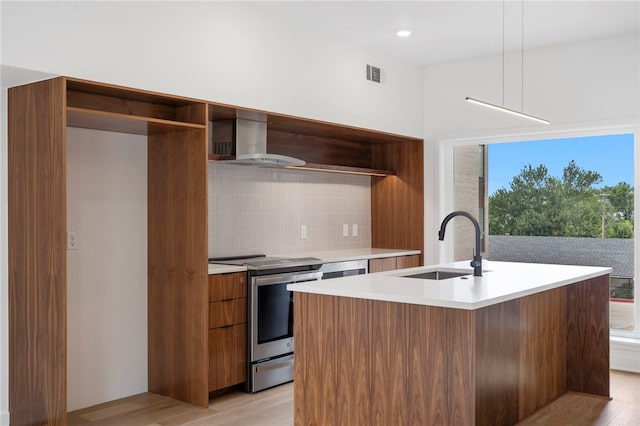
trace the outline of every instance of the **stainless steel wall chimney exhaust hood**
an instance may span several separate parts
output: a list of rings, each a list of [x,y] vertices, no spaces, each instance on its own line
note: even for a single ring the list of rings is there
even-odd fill
[[[212,123],[212,153],[224,156],[228,155],[235,156],[235,160],[226,160],[221,162],[230,164],[259,166],[264,167],[279,167],[304,166],[306,161],[283,155],[267,153],[267,128],[266,115],[259,113],[244,113],[242,117],[231,120],[216,121]]]

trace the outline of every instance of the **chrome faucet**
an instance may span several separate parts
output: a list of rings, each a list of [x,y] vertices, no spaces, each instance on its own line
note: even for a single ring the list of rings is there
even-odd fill
[[[454,211],[445,217],[438,232],[439,240],[443,242],[445,235],[446,224],[453,218],[457,216],[463,216],[469,219],[473,223],[475,230],[475,249],[473,254],[473,258],[470,264],[474,269],[473,276],[482,276],[482,258],[480,252],[480,237],[481,235],[478,221],[470,214],[464,211]]]

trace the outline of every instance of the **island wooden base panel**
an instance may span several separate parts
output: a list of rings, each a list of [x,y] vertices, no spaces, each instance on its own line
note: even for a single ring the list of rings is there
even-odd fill
[[[236,392],[213,399],[209,402],[209,408],[198,407],[162,396],[148,393],[140,394],[68,413],[68,426],[149,426],[153,425],[176,426],[213,426],[217,425],[238,426],[282,426],[293,425],[293,382],[255,394]],[[570,392],[521,421],[517,426],[560,425],[640,425],[640,374],[616,371],[612,370],[610,375],[611,379],[611,401],[605,398]]]
[[[296,293],[294,332],[296,343],[295,383],[295,424],[301,426],[313,424],[365,424],[369,425],[414,424],[513,425],[569,391],[581,392],[609,397],[608,275],[475,310],[454,309],[305,293]]]

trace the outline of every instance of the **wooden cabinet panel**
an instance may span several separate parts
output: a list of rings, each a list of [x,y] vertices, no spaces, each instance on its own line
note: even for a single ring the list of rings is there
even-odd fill
[[[209,328],[215,328],[244,323],[247,321],[246,310],[247,301],[245,297],[239,299],[235,299],[222,301],[210,302],[209,307]]]
[[[421,266],[421,255],[407,255],[409,256],[404,256],[370,259],[369,262],[369,273],[389,271],[399,269]]]
[[[396,266],[396,257],[387,257],[389,258],[370,259],[369,261],[368,272],[371,273],[388,271],[397,269]]]
[[[343,298],[336,298],[337,356],[337,363],[338,369],[337,384],[338,394],[346,397],[337,399],[337,418],[343,425],[372,425],[370,403],[372,384],[370,373],[370,362],[369,353],[372,339],[371,330],[368,326],[371,322],[371,302],[365,299]]]
[[[333,326],[335,322],[335,304],[338,297],[326,297],[314,294],[304,294],[307,301],[305,314],[307,327],[300,331],[295,337],[303,336],[306,347],[314,347],[314,351],[306,351],[303,360],[297,359],[298,346],[296,341],[296,365],[304,361],[305,377],[299,384],[305,388],[301,399],[296,401],[296,405],[301,404],[305,407],[306,417],[305,424],[330,425],[335,423],[337,400],[336,386],[337,368],[337,356],[336,337]],[[304,293],[296,293],[297,297]],[[297,323],[294,319],[294,328]],[[322,405],[317,402],[323,401]]]
[[[225,388],[246,381],[246,324],[232,325],[234,326],[215,328],[209,330],[209,391]]]
[[[372,247],[381,248],[413,249],[420,250],[424,254],[424,201],[423,140],[415,140],[401,143],[376,144],[373,148],[373,161],[372,165],[374,169],[396,170],[397,176],[390,177],[371,177],[371,229]]]
[[[447,325],[446,329],[447,339],[447,351],[448,357],[446,365],[447,372],[446,377],[447,388],[448,424],[453,425],[475,425],[475,410],[483,408],[476,405],[475,396],[475,369],[480,367],[475,362],[475,348],[474,327],[475,315],[474,311],[458,309],[447,309]]]
[[[566,352],[567,330],[566,301],[566,286],[525,297],[519,300],[520,349],[519,366],[520,370],[519,411],[519,418],[523,418],[565,393],[567,380],[566,371]]]
[[[519,374],[518,363],[511,360],[519,360],[519,333],[517,327],[504,327],[504,324],[518,324],[518,301],[509,301],[504,303],[480,309],[475,314],[475,361],[476,413],[476,425],[496,426],[501,425],[512,425],[518,422],[519,390]]]
[[[149,320],[148,335],[148,367],[149,391],[205,407],[208,403],[207,366],[208,295],[207,280],[207,186],[206,129],[181,129],[171,132],[149,133],[148,138],[148,313]]]
[[[567,287],[567,329],[568,333],[567,348],[567,388],[572,391],[589,393],[609,397],[610,388],[609,373],[610,352],[609,339],[609,303],[601,303],[602,300],[608,300],[608,290],[609,275],[586,280],[587,282],[574,284]]]
[[[396,258],[396,269],[401,269],[421,266],[421,255],[409,255],[407,256],[400,256]]]
[[[235,299],[245,297],[247,296],[246,277],[246,273],[242,272],[235,272],[237,273],[217,274],[209,275],[208,281],[209,283],[209,301],[214,301]]]
[[[408,373],[406,356],[407,352],[407,318],[404,304],[378,301],[372,301],[372,319],[371,326],[373,332],[370,356],[373,361],[371,368],[373,373],[372,380],[371,406],[372,412],[372,424],[382,425],[401,424],[406,424],[407,410],[407,395],[406,378]]]
[[[66,389],[67,354],[66,323],[67,295],[66,246],[66,135],[64,101],[65,97],[64,78],[58,78],[8,89],[8,271],[9,407],[12,424],[21,425],[38,424],[65,425],[67,400]]]
[[[447,328],[446,308],[428,307],[417,305],[407,305],[409,343],[408,352],[408,373],[407,381],[408,403],[408,415],[407,424],[414,425],[448,425],[446,364],[448,361],[446,333],[441,332]]]

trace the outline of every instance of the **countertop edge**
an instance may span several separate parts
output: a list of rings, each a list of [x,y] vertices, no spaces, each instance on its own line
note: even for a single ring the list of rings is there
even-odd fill
[[[455,300],[453,297],[449,299],[441,297],[436,290],[431,292],[437,285],[452,286],[457,282],[450,282],[445,284],[441,281],[421,280],[430,283],[424,283],[424,288],[417,293],[404,293],[398,290],[397,283],[384,283],[384,277],[394,278],[401,277],[402,271],[410,272],[430,268],[452,268],[468,264],[468,262],[460,262],[455,264],[431,265],[422,267],[384,272],[355,277],[339,278],[334,281],[342,280],[341,286],[323,281],[319,284],[315,283],[304,283],[292,284],[287,287],[290,291],[306,293],[355,298],[430,306],[470,310],[475,310],[523,297],[576,283],[604,275],[610,274],[612,269],[607,267],[575,267],[567,265],[529,264],[518,264],[509,262],[493,262],[499,268],[507,266],[514,267],[526,265],[530,268],[540,268],[540,270],[568,266],[577,269],[577,274],[551,281],[547,278],[542,279],[540,284],[529,283],[525,288],[518,289],[506,295],[502,289],[502,293],[495,296],[484,296],[481,300],[475,301]],[[371,284],[370,288],[356,285],[364,279],[369,279]],[[496,284],[487,282],[479,284],[475,282],[470,286],[483,285],[491,285],[496,286]],[[458,281],[457,285],[468,286],[468,282],[463,284]],[[503,271],[503,276],[498,279],[506,282]],[[413,283],[420,289],[421,283]],[[505,266],[497,265],[501,263]],[[483,279],[474,277],[473,279]]]

